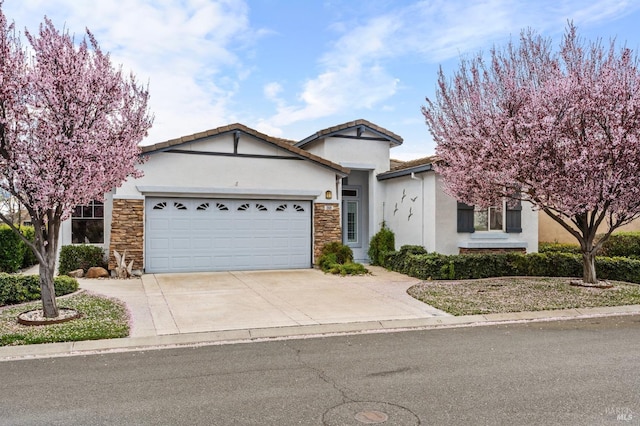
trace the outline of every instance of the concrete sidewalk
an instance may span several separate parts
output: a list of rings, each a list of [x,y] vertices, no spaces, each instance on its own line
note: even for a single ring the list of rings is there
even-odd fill
[[[194,345],[216,344],[351,333],[464,326],[510,322],[577,318],[640,313],[640,305],[603,308],[574,309],[517,313],[476,315],[455,317],[416,300],[406,293],[406,289],[420,280],[371,266],[372,276],[344,277],[328,275],[316,270],[264,271],[144,275],[141,279],[121,280],[80,280],[82,289],[119,299],[126,303],[132,318],[131,337],[121,339],[0,347],[0,361],[8,360]]]

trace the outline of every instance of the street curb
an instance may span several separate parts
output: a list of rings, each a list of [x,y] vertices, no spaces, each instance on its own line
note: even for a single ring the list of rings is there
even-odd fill
[[[602,307],[492,314],[459,316],[438,316],[423,318],[308,325],[231,330],[111,339],[0,347],[0,361],[6,361],[95,354],[151,350],[168,348],[247,343],[254,342],[367,333],[377,333],[477,326],[516,323],[564,320],[640,314],[640,305],[626,305],[628,306]]]

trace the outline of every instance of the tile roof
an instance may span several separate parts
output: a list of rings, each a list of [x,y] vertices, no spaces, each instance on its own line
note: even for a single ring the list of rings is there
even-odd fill
[[[413,174],[414,173],[421,173],[434,170],[432,166],[435,162],[439,161],[437,156],[430,156],[408,161],[403,161],[391,159],[390,162],[390,170],[377,175],[378,181],[396,178]]]
[[[401,145],[403,141],[402,137],[384,128],[363,119],[357,119],[359,120],[352,121],[324,129],[317,132],[297,143],[297,147],[303,145],[327,135],[334,134],[343,130],[354,128],[360,126],[364,126],[389,138],[391,143],[395,145]]]
[[[146,146],[142,146],[141,150],[143,154],[166,150],[179,145],[197,140],[230,132],[239,131],[265,141],[306,159],[330,168],[345,174],[349,174],[349,169],[346,168],[295,146],[295,141],[269,136],[239,123],[236,123],[200,132],[174,139]]]
[[[390,171],[395,171],[408,169],[425,165],[432,164],[437,161],[437,157],[435,156],[429,156],[407,161],[394,160],[390,160]]]

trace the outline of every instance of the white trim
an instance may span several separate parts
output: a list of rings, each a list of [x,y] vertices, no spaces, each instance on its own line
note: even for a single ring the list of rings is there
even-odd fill
[[[137,190],[146,196],[150,196],[200,198],[226,198],[271,199],[296,200],[314,200],[320,197],[323,193],[318,191],[298,190],[261,189],[243,188],[224,188],[190,187],[149,186],[148,186],[136,186]]]
[[[529,244],[525,241],[502,241],[480,240],[473,241],[463,241],[458,244],[458,248],[466,248],[489,249],[514,248],[527,248]]]
[[[142,195],[122,195],[114,194],[113,199],[135,200],[143,200],[146,198]]]
[[[361,163],[341,162],[340,165],[346,168],[354,170],[375,170],[377,165],[373,164]]]

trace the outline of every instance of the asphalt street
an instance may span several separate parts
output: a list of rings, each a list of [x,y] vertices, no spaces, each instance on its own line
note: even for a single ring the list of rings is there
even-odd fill
[[[533,425],[640,424],[640,315],[576,320],[412,331],[212,346],[0,362],[0,425],[200,424],[224,425],[360,425],[384,421],[383,425]]]

